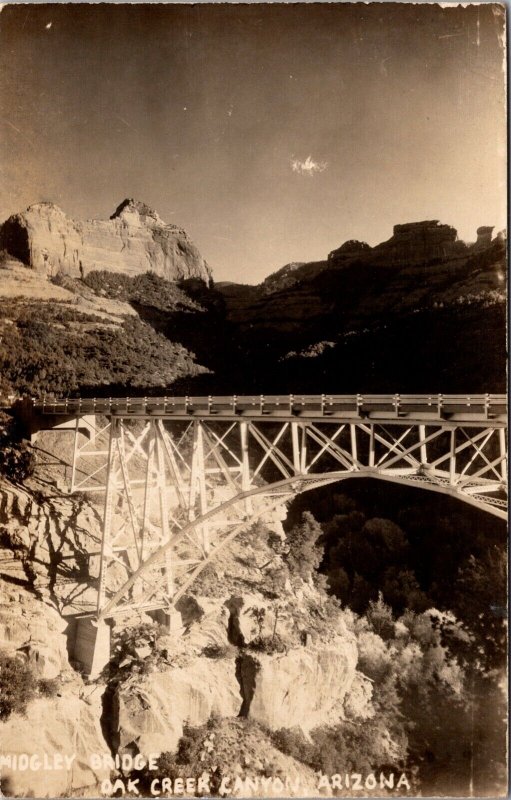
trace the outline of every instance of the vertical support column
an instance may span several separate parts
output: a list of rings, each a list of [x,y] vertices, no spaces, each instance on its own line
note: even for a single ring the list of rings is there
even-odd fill
[[[456,474],[456,428],[452,428],[450,435],[450,446],[449,469],[449,476],[450,484],[453,485],[455,484]]]
[[[107,560],[110,555],[113,509],[114,497],[116,493],[116,472],[114,467],[115,455],[117,447],[117,440],[119,433],[119,424],[117,419],[112,416],[111,421],[108,457],[106,487],[100,560],[99,581],[97,603],[97,613],[100,613],[105,602],[106,594],[107,569],[108,567]]]
[[[74,441],[71,481],[70,491],[71,493],[75,491],[76,463],[77,465],[78,447],[79,425],[79,417],[76,418]]]
[[[190,481],[188,503],[188,518],[190,522],[195,518],[195,508],[197,493],[198,467],[198,422],[194,421],[193,426],[192,459],[190,475]]]
[[[306,440],[307,433],[305,424],[302,424],[301,429],[301,447],[300,470],[300,474],[305,474],[307,470],[306,468],[307,456],[307,438]]]
[[[185,491],[183,479],[173,451],[173,446],[169,434],[165,428],[161,419],[157,424],[165,454],[167,458],[170,469],[172,479],[173,479],[178,500],[181,509],[187,510],[188,506],[185,497]]]
[[[421,443],[420,448],[420,453],[421,463],[426,466],[427,462],[427,445],[424,440],[426,439],[426,425],[419,425],[419,439]]]
[[[162,438],[160,429],[156,426],[155,432],[156,438],[157,463],[158,473],[158,486],[160,513],[162,536],[161,544],[168,543],[170,537],[169,524],[169,514],[166,489],[166,476],[165,461]],[[166,585],[168,596],[171,597],[174,590],[172,555],[168,548],[165,553],[165,564],[164,568],[166,579]]]
[[[251,485],[250,474],[249,452],[248,437],[248,426],[247,422],[243,421],[239,423],[240,429],[241,455],[241,483],[242,491],[244,492],[249,490]],[[245,511],[248,516],[253,512],[253,506],[251,498],[245,498]]]
[[[302,462],[300,450],[299,431],[299,422],[292,422],[291,425],[292,447],[293,457],[293,465],[296,475],[301,474],[302,470]]]
[[[133,542],[136,553],[136,558],[135,560],[132,548],[127,549],[127,557],[131,568],[136,568],[134,565],[140,566],[141,559],[140,556],[140,546],[139,537],[140,533],[138,520],[135,505],[131,491],[130,478],[126,459],[124,427],[123,420],[121,420],[119,434],[117,441],[117,448],[123,483],[124,498],[127,503],[130,520],[133,536]]]
[[[507,482],[507,459],[506,436],[506,429],[500,427],[499,432],[500,456],[502,460],[500,464],[501,468],[501,475],[503,483],[506,484]]]
[[[354,424],[350,424],[350,430],[351,448],[352,454],[351,452],[353,462],[353,466],[355,469],[355,464],[358,459],[357,446],[357,436],[356,434],[357,430],[357,426]]]
[[[193,447],[189,502],[189,521],[196,519],[195,508],[197,500],[197,493],[199,498],[199,509],[201,515],[207,512],[207,500],[205,474],[204,445],[203,434],[201,422],[197,420],[194,422],[193,435]],[[209,531],[207,525],[201,525],[198,530],[201,538],[201,543],[206,554],[209,550]]]
[[[374,424],[370,424],[370,429],[369,454],[369,467],[375,467],[375,443],[374,428]]]
[[[155,435],[154,421],[151,421],[149,435],[148,452],[146,464],[146,470],[144,494],[143,509],[140,533],[140,560],[143,561],[144,551],[144,546],[145,534],[148,520],[150,501],[150,497],[152,485],[155,442],[156,434]]]

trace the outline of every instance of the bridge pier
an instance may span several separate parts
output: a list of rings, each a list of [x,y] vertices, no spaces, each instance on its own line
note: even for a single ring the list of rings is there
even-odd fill
[[[111,626],[103,621],[98,622],[91,617],[82,617],[75,620],[74,639],[70,648],[71,659],[79,664],[86,676],[93,678],[97,677],[110,660],[111,650]]]
[[[183,628],[182,617],[180,613],[174,610],[168,611],[164,609],[156,609],[148,612],[148,614],[154,621],[165,628],[168,633],[172,632],[173,633]]]

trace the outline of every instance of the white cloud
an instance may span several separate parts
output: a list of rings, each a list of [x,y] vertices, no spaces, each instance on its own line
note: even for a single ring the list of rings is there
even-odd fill
[[[312,176],[317,173],[323,172],[327,166],[327,162],[316,162],[310,155],[303,161],[294,158],[291,162],[291,167],[293,171],[302,174]]]

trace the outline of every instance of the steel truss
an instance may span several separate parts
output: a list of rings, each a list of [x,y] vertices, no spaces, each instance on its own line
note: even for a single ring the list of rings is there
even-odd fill
[[[240,531],[293,498],[296,494],[346,478],[372,477],[446,493],[505,519],[507,504],[506,429],[491,419],[462,424],[441,419],[424,422],[390,419],[381,421],[320,419],[222,419],[200,418],[175,420],[164,416],[136,418],[121,415],[102,418],[76,419],[71,492],[104,492],[103,532],[99,558],[99,571],[96,616],[101,620],[136,610],[171,609],[199,574]],[[82,433],[88,424],[91,436]]]

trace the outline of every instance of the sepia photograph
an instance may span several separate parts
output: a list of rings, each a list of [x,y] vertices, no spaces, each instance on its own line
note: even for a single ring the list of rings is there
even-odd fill
[[[14,3],[0,6],[0,797],[35,798],[445,798],[508,797],[507,258],[507,102],[506,5],[495,2]]]

